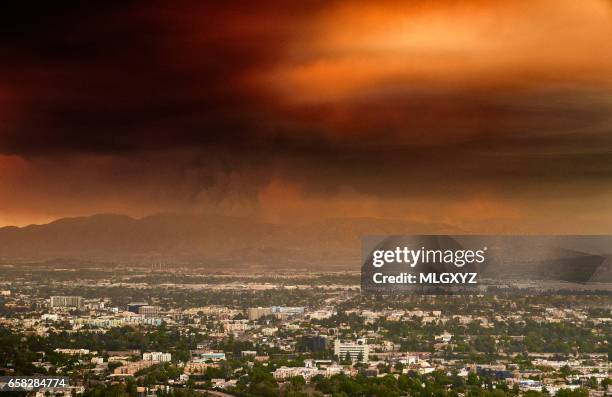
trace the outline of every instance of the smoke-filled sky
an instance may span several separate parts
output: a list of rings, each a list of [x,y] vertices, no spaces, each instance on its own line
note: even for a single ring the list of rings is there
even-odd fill
[[[330,217],[378,217],[451,224],[473,232],[612,233],[612,4],[610,0],[423,1],[180,1],[122,1],[25,4],[4,7],[0,19],[0,225],[39,223],[62,217],[107,212],[142,216],[163,211],[200,212],[250,217],[272,222],[301,222]]]

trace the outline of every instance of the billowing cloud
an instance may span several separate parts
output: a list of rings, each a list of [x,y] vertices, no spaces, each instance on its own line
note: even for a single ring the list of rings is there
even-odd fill
[[[300,222],[323,217],[386,217],[450,223],[478,232],[492,227],[504,231],[605,231],[610,219],[612,160],[612,7],[609,1],[441,1],[375,2],[338,0],[288,4],[284,2],[213,2],[85,3],[68,7],[46,4],[35,11],[15,4],[0,16],[0,199],[0,224],[45,221],[59,216],[118,211],[138,216],[161,211],[201,211],[260,218],[276,222]]]

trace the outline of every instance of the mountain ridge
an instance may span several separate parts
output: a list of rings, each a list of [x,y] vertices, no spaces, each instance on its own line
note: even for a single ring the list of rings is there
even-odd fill
[[[303,224],[283,224],[263,222],[252,219],[211,214],[161,213],[138,218],[120,214],[106,213],[87,216],[63,218],[44,224],[19,227],[9,226],[0,228],[0,261],[43,261],[63,258],[71,260],[124,262],[137,264],[161,261],[199,264],[272,267],[285,266],[302,266],[314,269],[332,267],[358,268],[360,257],[360,237],[369,234],[430,234],[465,233],[451,225],[376,218],[330,218]]]

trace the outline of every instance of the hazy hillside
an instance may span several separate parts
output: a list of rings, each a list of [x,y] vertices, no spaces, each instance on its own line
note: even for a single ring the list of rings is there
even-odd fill
[[[63,219],[44,225],[33,225],[21,228],[13,227],[0,228],[0,261],[32,261],[62,259],[148,263],[157,261],[180,262],[229,266],[307,267],[320,269],[329,266],[359,269],[360,236],[368,234],[460,233],[461,231],[446,225],[417,223],[378,219],[331,219],[304,225],[283,225],[263,223],[241,218],[205,215],[163,214],[137,219],[122,215],[103,215]]]

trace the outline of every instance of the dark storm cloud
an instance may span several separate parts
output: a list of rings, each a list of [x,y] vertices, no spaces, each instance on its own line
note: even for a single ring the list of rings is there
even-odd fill
[[[524,141],[545,139],[551,144],[568,129],[589,130],[606,121],[611,106],[604,94],[591,103],[580,100],[591,88],[578,86],[542,96],[531,89],[516,94],[512,87],[499,89],[500,76],[483,89],[471,83],[473,77],[467,74],[464,87],[444,86],[444,73],[439,71],[434,79],[396,76],[385,68],[388,58],[375,54],[371,61],[381,63],[382,77],[374,74],[370,87],[343,92],[341,98],[325,99],[325,89],[340,90],[329,76],[312,76],[307,80],[322,100],[292,103],[305,94],[298,86],[285,97],[276,89],[267,87],[268,77],[291,88],[293,70],[307,69],[321,59],[330,63],[327,69],[334,71],[336,58],[325,55],[329,52],[362,51],[353,44],[327,49],[316,43],[337,34],[327,32],[316,19],[337,12],[334,3],[313,2],[301,5],[282,5],[275,1],[261,3],[256,7],[245,1],[221,5],[217,2],[124,2],[43,4],[34,8],[23,5],[5,9],[0,26],[0,87],[10,116],[0,138],[0,152],[24,155],[83,151],[109,154],[176,147],[230,147],[242,155],[256,147],[261,156],[282,155],[288,152],[334,161],[338,150],[345,151],[381,143],[401,147],[406,144],[457,145],[458,151],[469,142],[497,147],[516,134]],[[360,74],[358,61],[344,73],[350,87],[352,74]],[[287,77],[277,70],[290,69]],[[364,17],[372,10],[365,6]],[[347,27],[339,22],[338,31]],[[384,36],[379,45],[384,48]]]
[[[12,94],[22,117],[3,132],[0,141],[0,151],[16,153],[35,153],[61,151],[84,151],[107,152],[185,145],[232,144],[255,135],[265,117],[266,95],[250,88],[243,77],[263,70],[282,56],[284,42],[290,38],[295,21],[283,22],[290,14],[304,12],[290,7],[280,11],[269,3],[252,10],[246,3],[236,2],[220,8],[217,2],[176,2],[172,7],[160,2],[105,2],[103,6],[87,3],[60,6],[47,3],[35,8],[24,5],[4,10],[1,23],[0,55],[2,59],[0,88]]]
[[[0,22],[0,223],[35,208],[47,218],[66,214],[116,211],[140,215],[163,210],[209,210],[255,217],[260,212],[274,219],[298,217],[343,215],[393,216],[410,212],[413,199],[452,207],[455,201],[469,203],[449,215],[448,223],[481,210],[483,205],[492,212],[514,214],[540,200],[577,202],[589,195],[608,203],[612,159],[612,48],[608,39],[612,26],[609,2],[590,0],[581,3],[548,0],[503,2],[445,0],[438,2],[388,2],[347,1],[273,2],[124,1],[17,4],[4,7]],[[417,215],[432,219],[427,208]]]

